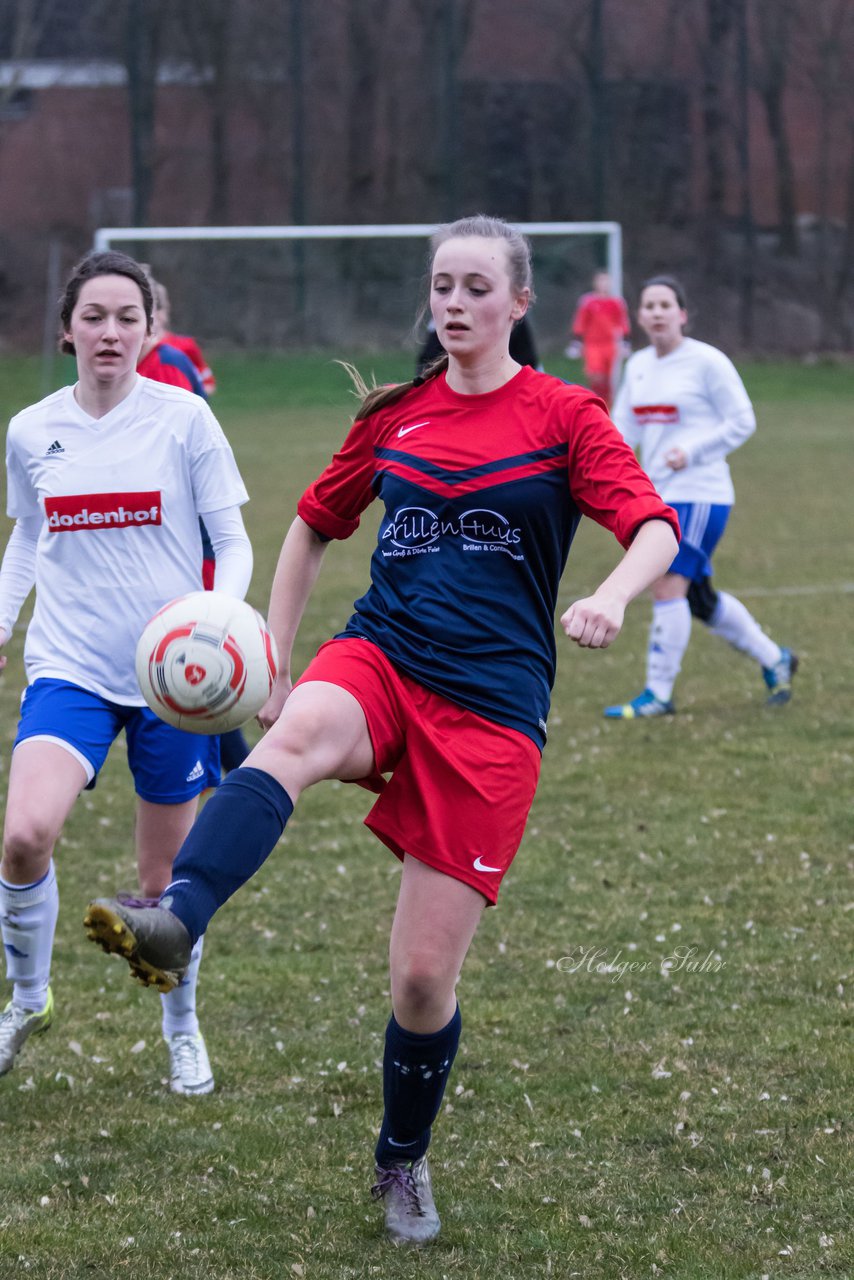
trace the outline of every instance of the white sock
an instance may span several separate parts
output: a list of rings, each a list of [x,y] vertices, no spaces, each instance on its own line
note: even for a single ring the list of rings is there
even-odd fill
[[[181,983],[169,993],[161,995],[163,1036],[167,1039],[175,1034],[197,1034],[199,1027],[196,1011],[196,990],[203,949],[203,936],[197,940],[193,948],[187,972]]]
[[[680,670],[683,656],[688,646],[691,632],[691,614],[687,598],[654,602],[653,615],[648,642],[646,687],[661,701],[669,701],[674,684]]]
[[[713,633],[720,636],[735,648],[753,658],[764,668],[774,667],[781,659],[782,655],[780,647],[764,633],[759,624],[744,605],[734,597],[725,592],[719,592],[717,606],[708,626]]]
[[[39,1012],[45,1005],[49,981],[53,942],[59,907],[59,897],[54,865],[52,860],[43,879],[29,885],[15,886],[0,880],[0,926],[6,957],[6,976],[13,984],[13,1002],[21,1008]]]

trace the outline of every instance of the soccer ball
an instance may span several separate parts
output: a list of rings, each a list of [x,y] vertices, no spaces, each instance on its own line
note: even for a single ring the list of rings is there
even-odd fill
[[[179,597],[160,609],[144,628],[136,649],[136,673],[144,700],[157,715],[174,727],[200,734],[219,734],[236,728],[255,716],[270,696],[277,675],[278,659],[275,644],[262,616],[246,602],[217,591],[198,591]]]

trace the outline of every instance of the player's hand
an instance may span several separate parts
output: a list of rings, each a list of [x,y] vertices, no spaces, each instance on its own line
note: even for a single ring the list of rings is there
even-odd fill
[[[575,360],[580,358],[582,353],[581,343],[573,339],[565,349],[565,354],[567,358]]]
[[[667,452],[664,456],[664,461],[669,468],[675,471],[680,471],[684,469],[688,466],[688,455],[682,448],[674,447]]]
[[[592,596],[574,602],[562,616],[560,622],[567,636],[581,647],[598,648],[607,648],[621,631],[625,610],[624,603],[613,596],[596,593]]]
[[[279,718],[293,686],[289,675],[285,673],[280,673],[270,697],[261,709],[256,718],[263,731],[269,730]]]
[[[3,628],[0,628],[0,650],[6,643],[8,638],[7,634]],[[5,654],[0,653],[0,672],[4,668],[7,662],[7,658]]]

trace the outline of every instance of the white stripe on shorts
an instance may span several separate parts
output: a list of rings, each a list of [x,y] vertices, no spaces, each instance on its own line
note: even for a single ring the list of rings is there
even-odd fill
[[[26,742],[37,741],[43,741],[52,743],[64,749],[80,763],[86,774],[86,784],[90,783],[96,774],[93,765],[78,749],[68,742],[58,737],[47,734],[36,734],[23,739],[15,749]]]
[[[709,503],[697,503],[692,505],[692,509],[687,528],[684,532],[684,539],[690,545],[699,549],[702,545],[702,540],[705,534],[709,519],[711,507]]]

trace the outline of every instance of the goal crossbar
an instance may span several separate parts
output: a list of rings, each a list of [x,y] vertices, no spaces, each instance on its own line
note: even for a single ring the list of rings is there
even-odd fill
[[[311,240],[389,238],[428,238],[436,229],[436,224],[422,223],[394,224],[267,225],[191,227],[105,227],[95,231],[94,246],[95,250],[106,250],[117,242],[140,241],[261,240]],[[607,265],[615,294],[622,293],[622,247],[621,224],[608,221],[589,222],[521,222],[512,224],[528,236],[603,235],[607,243]]]

